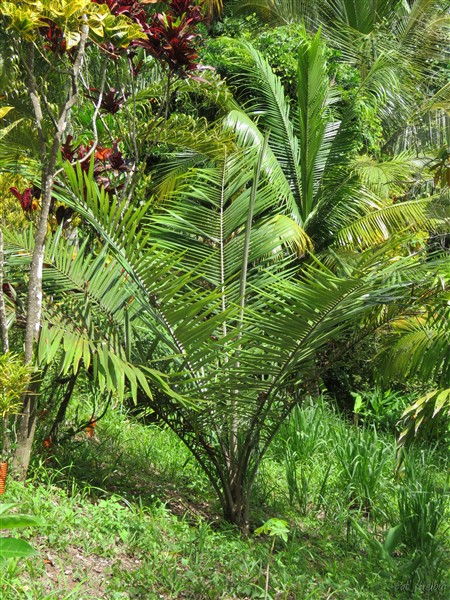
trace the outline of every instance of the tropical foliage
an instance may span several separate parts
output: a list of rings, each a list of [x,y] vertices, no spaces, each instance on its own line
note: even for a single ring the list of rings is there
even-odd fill
[[[441,73],[446,57],[442,42],[448,23],[446,2],[380,3],[321,2],[287,3],[297,19],[296,82],[288,94],[264,55],[247,41],[220,39],[232,77],[226,82],[198,63],[199,27],[204,17],[200,7],[185,1],[151,1],[4,3],[4,45],[11,44],[15,54],[1,68],[14,75],[6,90],[3,134],[0,140],[0,168],[15,178],[8,187],[24,214],[24,223],[5,226],[5,310],[0,319],[18,347],[25,346],[24,363],[41,372],[28,384],[18,424],[15,467],[25,475],[48,380],[68,383],[64,401],[50,408],[58,415],[45,442],[53,445],[80,372],[93,381],[99,391],[126,403],[129,397],[148,416],[170,427],[190,449],[214,488],[226,519],[247,531],[252,490],[262,460],[284,420],[298,404],[324,387],[324,374],[337,355],[368,339],[388,341],[386,378],[415,377],[436,385],[410,411],[417,420],[405,438],[425,420],[448,408],[448,357],[446,235],[448,228],[448,151],[433,146],[433,130],[422,141],[427,154],[417,155],[410,133],[420,120],[448,109],[448,88]],[[333,72],[341,62],[355,72],[356,89],[345,89]],[[218,11],[222,4],[210,2],[205,12]],[[264,3],[272,11],[283,3]]]

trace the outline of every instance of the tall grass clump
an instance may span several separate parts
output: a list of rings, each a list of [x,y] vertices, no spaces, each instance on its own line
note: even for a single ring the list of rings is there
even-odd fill
[[[397,500],[399,519],[402,529],[402,540],[406,553],[411,557],[410,574],[419,582],[429,582],[441,579],[449,558],[444,549],[443,538],[446,528],[446,516],[448,516],[449,496],[449,483],[448,479],[440,486],[436,480],[436,474],[433,462],[433,451],[411,451],[406,454],[400,480],[397,489]]]
[[[317,458],[326,453],[326,449],[330,440],[331,421],[334,417],[326,403],[325,399],[321,398],[314,400],[310,398],[301,405],[295,406],[289,418],[282,426],[272,448],[272,456],[284,467],[289,502],[289,506],[304,516],[311,507],[318,509],[323,502],[331,465],[326,465],[323,460]]]
[[[347,509],[357,510],[367,513],[383,513],[387,499],[389,484],[389,473],[392,468],[395,454],[395,445],[379,436],[375,427],[353,427],[343,422],[341,426],[335,427],[332,433],[334,445],[333,451],[338,464],[340,484],[343,490]]]

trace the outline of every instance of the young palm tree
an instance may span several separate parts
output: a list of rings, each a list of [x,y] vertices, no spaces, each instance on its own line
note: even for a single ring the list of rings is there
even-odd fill
[[[386,252],[360,254],[357,263],[340,278],[317,261],[299,275],[294,260],[305,239],[282,213],[276,214],[278,196],[262,166],[266,148],[264,142],[255,161],[251,151],[224,158],[220,165],[196,170],[161,208],[146,217],[145,210],[123,212],[123,204],[104,194],[93,181],[68,167],[68,179],[58,191],[104,239],[127,280],[123,296],[131,293],[127,340],[139,335],[140,343],[131,347],[131,361],[145,374],[149,365],[167,375],[166,388],[154,376],[146,404],[185,442],[206,473],[217,494],[226,519],[246,530],[249,524],[251,492],[261,460],[282,421],[308,390],[309,377],[317,352],[331,340],[339,340],[365,318],[376,323],[380,305],[392,302],[399,306],[410,297],[412,282],[422,279],[424,270],[415,257],[386,263]],[[108,278],[90,279],[91,293],[101,298]],[[113,279],[107,287],[113,298],[116,294]],[[59,329],[47,326],[46,335],[51,336]],[[114,360],[115,368],[125,370],[124,365]]]
[[[378,324],[381,305],[406,306],[411,301],[413,282],[418,290],[427,267],[413,257],[391,259],[394,246],[354,254],[341,276],[326,267],[317,257],[299,271],[299,257],[314,248],[323,254],[334,245],[371,245],[406,227],[410,217],[418,225],[427,222],[430,199],[398,208],[379,206],[367,191],[363,195],[348,166],[352,147],[352,115],[335,122],[332,110],[333,90],[326,73],[320,36],[301,45],[300,56],[298,114],[292,119],[279,82],[262,59],[249,48],[253,66],[245,71],[259,82],[251,87],[254,97],[248,113],[232,111],[223,127],[236,133],[236,144],[217,145],[210,156],[203,155],[201,167],[189,161],[183,165],[160,206],[134,206],[97,187],[92,174],[67,165],[65,178],[55,187],[55,194],[79,213],[101,238],[105,247],[97,256],[82,245],[77,257],[60,236],[46,247],[43,310],[46,318],[39,339],[39,359],[43,364],[59,357],[61,373],[76,372],[80,367],[92,368],[101,385],[123,393],[127,380],[135,391],[139,384],[147,394],[147,405],[184,440],[207,474],[219,498],[226,519],[244,529],[248,529],[251,493],[260,462],[282,421],[307,392],[317,353],[331,340],[339,341],[363,321],[367,329]],[[32,243],[9,238],[7,248],[10,261],[29,261]]]
[[[359,95],[364,94],[364,103],[372,112],[372,118],[380,122],[387,147],[392,148],[396,144],[412,146],[417,134],[415,130],[419,128],[429,143],[430,139],[427,129],[420,127],[419,119],[422,115],[421,103],[424,96],[437,90],[446,80],[440,82],[440,71],[445,73],[448,57],[447,33],[450,4],[448,0],[369,0],[362,2],[351,0],[307,0],[299,2],[290,0],[250,0],[237,6],[235,10],[256,10],[273,24],[304,23],[308,31],[315,32],[320,28],[328,46],[338,51],[342,64],[354,66],[358,70],[361,84]]]
[[[348,107],[339,120],[334,107],[338,96],[328,75],[324,48],[319,32],[310,40],[305,32],[298,56],[297,108],[293,110],[287,100],[281,83],[261,54],[248,44],[242,44],[238,59],[243,74],[237,82],[238,90],[242,89],[248,99],[244,110],[233,110],[229,114],[223,127],[235,133],[240,148],[262,147],[264,132],[268,132],[268,147],[263,156],[262,170],[277,189],[279,209],[294,220],[303,232],[303,237],[312,241],[315,252],[326,252],[329,247],[368,247],[402,231],[434,227],[439,217],[437,196],[399,202],[382,183],[388,173],[406,190],[415,168],[405,155],[381,162],[357,160],[357,123],[353,106]]]
[[[286,199],[273,184],[276,174],[263,165],[269,154],[267,136],[262,146],[228,154],[224,148],[221,162],[215,160],[187,173],[164,204],[149,213],[149,203],[137,209],[100,189],[90,175],[67,164],[66,178],[54,192],[83,216],[105,243],[100,254],[90,252],[86,242],[77,253],[59,232],[47,246],[44,264],[43,322],[37,355],[41,365],[58,360],[60,373],[71,374],[82,368],[89,369],[103,387],[123,393],[127,384],[135,393],[139,385],[146,393],[146,405],[185,442],[204,470],[216,492],[226,519],[245,530],[249,526],[251,493],[259,465],[280,424],[308,390],[316,355],[330,341],[343,339],[364,321],[366,330],[378,326],[380,307],[389,304],[399,308],[408,305],[413,289],[419,290],[427,265],[421,265],[415,257],[391,261],[387,251],[360,253],[342,277],[333,273],[317,260],[298,274],[297,256],[308,250],[311,241],[285,210]],[[19,267],[30,260],[33,239],[11,233],[5,241],[8,264]]]

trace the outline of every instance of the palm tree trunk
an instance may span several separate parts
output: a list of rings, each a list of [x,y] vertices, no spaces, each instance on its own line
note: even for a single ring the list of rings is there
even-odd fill
[[[227,487],[226,493],[223,497],[223,513],[225,521],[237,526],[244,535],[247,535],[249,531],[249,504],[251,491],[246,484],[245,472],[240,470],[232,473],[233,479]]]

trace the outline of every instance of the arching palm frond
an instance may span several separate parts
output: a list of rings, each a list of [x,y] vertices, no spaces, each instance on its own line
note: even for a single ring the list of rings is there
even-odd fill
[[[366,35],[372,32],[376,24],[383,20],[391,19],[400,4],[403,4],[403,0],[368,0],[362,3],[354,0],[336,0],[332,2],[327,0],[323,0],[319,2],[320,6],[320,13],[323,20],[330,23],[334,22],[337,30],[343,23],[356,32]]]
[[[202,367],[202,344],[217,332],[216,316],[221,310],[221,290],[202,285],[202,274],[198,266],[194,272],[187,261],[183,263],[183,253],[169,252],[156,241],[151,239],[145,216],[148,205],[137,209],[108,196],[88,175],[67,165],[66,171],[68,178],[66,185],[58,187],[58,194],[94,227],[109,246],[132,284],[136,286],[135,300],[140,307],[141,320],[145,317],[145,325],[158,340],[159,354],[168,357],[173,357],[173,369],[189,378],[198,377]],[[213,316],[205,321],[203,311]]]
[[[446,41],[450,16],[448,12],[449,6],[448,1],[432,0],[415,0],[409,7],[405,2],[398,12],[398,18],[391,21],[391,28],[399,44],[399,53],[406,55],[411,64],[418,70],[432,76],[433,72],[432,62],[442,59],[448,52],[448,45]]]
[[[269,131],[268,168],[277,179],[281,194],[289,203],[288,209],[306,231],[325,187],[331,185],[335,190],[346,174],[335,169],[354,145],[353,124],[351,111],[339,123],[333,120],[331,106],[335,100],[333,88],[326,71],[326,62],[319,33],[310,41],[304,31],[304,41],[299,50],[298,89],[298,113],[292,115],[279,78],[275,75],[262,55],[248,44],[242,46],[247,57],[240,67],[243,73],[241,80],[246,92],[251,88],[251,97],[246,106],[246,111],[253,121],[233,111],[225,121],[233,126],[239,144],[261,143],[264,131]],[[292,202],[296,203],[296,211],[292,210]],[[288,184],[291,194],[286,194]],[[276,167],[273,158],[279,163]]]
[[[294,133],[294,127],[290,113],[290,107],[286,100],[283,87],[280,78],[275,76],[269,64],[258,51],[249,44],[242,43],[242,49],[247,55],[248,59],[247,63],[240,63],[240,68],[243,72],[238,81],[244,86],[246,90],[251,90],[252,95],[246,107],[247,114],[251,116],[261,129],[270,133],[269,144],[288,180],[290,188],[299,208],[302,196],[302,184],[300,166],[300,149],[298,140]]]
[[[361,89],[359,93],[372,104],[383,125],[385,138],[392,142],[393,138],[408,126],[417,113],[418,90],[428,93],[430,78],[436,75],[435,64],[447,60],[448,3],[442,3],[437,0],[417,0],[412,3],[402,2],[334,2],[322,0],[321,5],[324,36],[328,44],[339,49],[342,54],[342,59],[358,67],[361,77]],[[336,11],[341,13],[336,22]]]
[[[289,216],[279,212],[279,201],[271,180],[267,179],[265,173],[268,169],[266,151],[262,158],[262,176],[255,198],[251,231],[247,231],[246,224],[251,198],[254,174],[252,155],[263,150],[257,146],[229,155],[225,150],[222,160],[207,168],[193,170],[183,178],[183,183],[172,197],[165,200],[164,204],[148,219],[151,238],[168,251],[183,254],[182,263],[188,269],[198,269],[200,265],[207,284],[223,289],[226,284],[228,301],[238,302],[239,287],[246,235],[249,235],[249,246],[248,263],[259,269],[263,266],[277,268],[278,261],[284,262],[285,256],[292,256],[292,247],[300,254],[304,254],[309,246],[309,240],[304,231]]]
[[[352,167],[353,171],[357,174],[358,178],[368,190],[383,199],[391,197],[400,197],[406,194],[411,185],[411,182],[419,175],[421,168],[411,154],[403,152],[383,160],[378,160],[368,155],[359,155],[354,159]]]
[[[361,81],[358,96],[370,104],[375,117],[380,117],[385,131],[385,138],[390,142],[407,127],[417,111],[418,89],[428,94],[431,80],[436,78],[436,64],[441,64],[444,69],[448,61],[448,48],[449,4],[438,0],[390,1],[369,0],[362,2],[351,0],[318,0],[311,2],[299,3],[281,0],[273,0],[269,3],[249,0],[246,4],[254,6],[262,18],[268,18],[279,23],[304,23],[310,31],[315,32],[319,22],[327,45],[338,50],[343,63],[354,65],[359,70]]]
[[[173,194],[177,186],[182,180],[184,175],[194,168],[214,164],[215,160],[221,160],[225,147],[228,153],[232,153],[236,148],[232,135],[222,127],[221,123],[217,125],[209,126],[204,122],[182,115],[172,115],[159,133],[159,141],[168,146],[170,153],[154,172],[156,198],[158,202],[163,202],[165,198]]]
[[[235,132],[237,145],[242,148],[261,146],[265,129],[270,131],[268,148],[262,163],[262,168],[277,192],[279,200],[286,203],[286,213],[297,220],[317,251],[323,252],[333,244],[365,247],[378,244],[401,232],[439,229],[445,221],[445,207],[438,207],[437,197],[399,203],[394,194],[405,195],[418,168],[404,156],[377,162],[373,159],[355,158],[355,122],[353,109],[349,108],[340,122],[333,121],[330,106],[334,99],[327,73],[319,33],[310,41],[306,40],[299,53],[298,117],[292,116],[283,94],[281,84],[261,55],[247,44],[244,48],[251,60],[242,67],[248,90],[248,81],[252,82],[252,96],[248,106],[249,114],[245,115],[239,111],[232,111],[225,121],[225,126]],[[378,86],[384,80],[375,78],[366,91],[374,94],[375,100],[382,91]],[[368,85],[372,81],[370,74],[367,78]],[[292,210],[295,205],[298,212]]]
[[[301,223],[301,217],[297,198],[294,194],[290,181],[270,145],[268,145],[263,155],[262,167],[264,174],[274,191],[274,204],[280,212],[285,212],[294,219],[297,223]],[[235,134],[238,147],[243,148],[262,148],[264,138],[264,134],[253,120],[245,113],[241,111],[231,111],[224,121],[223,126],[225,130],[230,130]]]
[[[319,33],[310,42],[306,42],[299,48],[298,67],[297,96],[299,105],[298,112],[298,127],[297,132],[300,149],[299,163],[301,175],[301,202],[303,222],[306,222],[314,207],[316,197],[324,178],[326,167],[333,143],[339,130],[339,123],[330,123],[330,116],[327,110],[332,98],[330,82],[328,78],[323,46],[320,37]]]
[[[90,370],[102,389],[117,393],[123,400],[126,381],[130,384],[132,394],[135,399],[139,384],[151,395],[147,380],[163,382],[164,377],[155,370],[145,372],[132,362],[130,348],[126,346],[127,329],[139,315],[132,297],[133,291],[124,278],[122,270],[117,262],[109,256],[106,247],[95,257],[87,251],[86,244],[78,250],[62,236],[60,229],[49,241],[45,251],[43,275],[43,321],[37,349],[37,366],[41,367],[58,360],[60,374],[77,373],[80,368]],[[5,230],[5,249],[9,268],[20,267],[23,274],[31,261],[34,242],[33,236]]]
[[[450,313],[448,306],[428,315],[425,310],[412,317],[400,320],[395,324],[392,338],[383,357],[384,369],[387,377],[397,374],[400,378],[417,377],[425,381],[432,379],[442,386],[450,385],[450,333],[447,326]]]
[[[408,234],[419,231],[430,231],[447,230],[450,216],[448,204],[439,207],[440,196],[436,196],[417,200],[406,201],[395,204],[390,201],[380,204],[375,208],[356,218],[350,223],[337,232],[336,237],[339,244],[357,247],[365,247],[372,246],[389,239],[395,235],[403,233]]]
[[[440,388],[429,392],[414,402],[402,415],[403,429],[398,440],[400,445],[407,445],[420,436],[424,436],[429,435],[438,428],[442,420],[450,416],[450,388]]]

